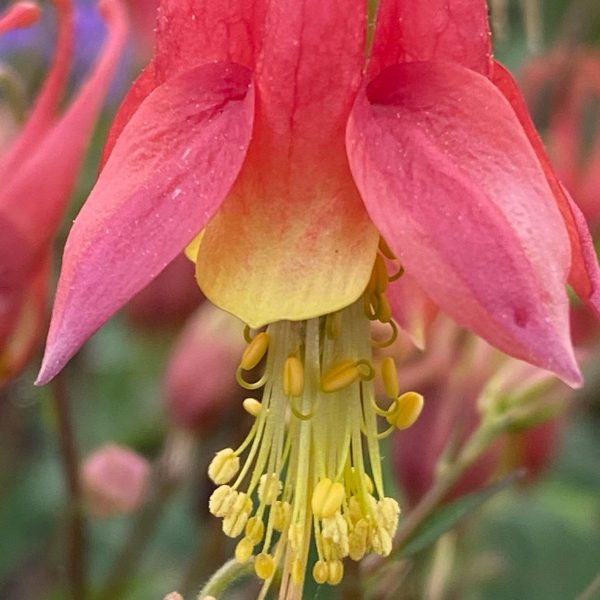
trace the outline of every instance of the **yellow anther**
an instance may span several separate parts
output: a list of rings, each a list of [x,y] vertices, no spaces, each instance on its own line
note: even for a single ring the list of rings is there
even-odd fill
[[[312,495],[311,504],[313,514],[320,519],[333,516],[340,509],[345,496],[345,487],[339,482],[333,482],[328,478],[323,478],[315,487]]]
[[[328,339],[333,340],[337,339],[341,332],[341,321],[340,312],[331,313],[327,316],[326,321],[326,335]]]
[[[382,361],[381,368],[381,372],[386,394],[389,398],[397,399],[399,395],[399,384],[397,370],[395,362],[392,357],[387,357]]]
[[[251,540],[245,537],[240,540],[235,549],[235,557],[237,561],[243,564],[249,561],[253,554],[253,550],[254,546]]]
[[[349,543],[349,555],[352,560],[358,561],[362,559],[369,549],[369,535],[370,527],[368,521],[363,518],[357,521],[349,535],[348,545]]]
[[[341,560],[332,560],[327,563],[328,571],[327,583],[333,586],[339,584],[343,578],[344,570],[343,564]]]
[[[266,505],[272,505],[277,499],[282,490],[282,483],[278,478],[276,474],[272,473],[270,474],[263,474],[260,478],[258,489],[258,496],[260,501]]]
[[[244,370],[252,370],[262,359],[267,351],[269,343],[269,336],[267,332],[262,332],[257,334],[248,345],[244,351],[240,363],[240,367]]]
[[[291,524],[288,530],[288,540],[291,548],[297,555],[302,551],[304,539],[304,529],[302,525],[298,524]]]
[[[304,366],[301,360],[294,356],[289,356],[285,362],[283,372],[283,387],[285,395],[296,397],[302,396],[304,389]]]
[[[256,418],[260,413],[262,409],[262,404],[255,398],[247,398],[241,403],[245,411],[249,414]]]
[[[374,291],[380,294],[384,294],[388,286],[389,281],[388,276],[386,265],[384,260],[382,256],[378,254],[375,260],[372,277]]]
[[[418,418],[423,408],[424,400],[422,395],[414,391],[410,391],[403,394],[396,400],[386,416],[387,421],[393,426],[400,430],[408,428],[414,424]]]
[[[255,560],[255,564],[254,566],[256,575],[260,578],[264,580],[271,578],[273,576],[275,569],[275,563],[273,557],[269,554],[264,552],[257,555]]]
[[[338,391],[349,386],[361,377],[361,373],[354,361],[344,361],[331,369],[321,378],[321,390],[329,393]]]
[[[383,237],[380,237],[379,242],[379,251],[387,258],[391,260],[395,260],[396,258],[395,254],[393,252],[389,247],[387,243]]]
[[[378,525],[374,525],[371,530],[370,540],[374,552],[382,556],[387,556],[391,553],[392,547],[392,538],[389,532],[384,528]]]
[[[364,517],[363,510],[359,500],[357,496],[354,495],[349,497],[348,502],[348,515],[352,523],[357,523],[360,519]]]
[[[271,516],[274,529],[278,531],[283,531],[287,524],[291,513],[291,506],[289,502],[278,501],[273,504]]]
[[[380,295],[374,292],[367,289],[363,297],[363,302],[364,314],[370,321],[374,321],[378,320],[379,308],[379,301]]]
[[[340,512],[336,512],[333,516],[322,519],[322,529],[321,531],[323,539],[329,546],[329,557],[334,558],[342,558],[348,555],[349,551],[348,540],[348,524]]]
[[[300,559],[295,559],[292,563],[291,574],[293,582],[297,585],[301,585],[303,581],[305,576],[306,566]]]
[[[380,322],[385,323],[389,323],[392,318],[392,311],[387,297],[384,293],[379,296],[379,303],[378,318]]]
[[[398,503],[395,499],[388,497],[384,497],[377,502],[376,509],[377,521],[392,537],[395,533],[398,525],[400,510]]]
[[[262,540],[264,533],[264,524],[261,519],[256,516],[252,516],[248,521],[245,528],[246,537],[253,545],[257,545]]]
[[[328,579],[329,574],[329,570],[326,561],[319,560],[314,564],[312,572],[314,579],[316,583],[321,585],[326,583]]]
[[[357,471],[355,467],[351,467],[350,472],[350,483],[353,490],[357,491],[361,490],[363,485],[365,490],[368,494],[372,494],[374,490],[374,486],[372,480],[366,472],[361,472]]]
[[[218,485],[227,483],[238,473],[240,466],[240,462],[239,458],[231,448],[226,448],[216,453],[208,468],[208,475],[213,482]]]
[[[237,493],[237,495],[227,514],[225,515],[222,526],[223,532],[230,537],[236,537],[242,533],[253,507],[251,500],[246,493]]]
[[[237,495],[237,492],[227,485],[221,485],[211,494],[209,501],[209,509],[210,513],[217,517],[224,517],[230,510]]]

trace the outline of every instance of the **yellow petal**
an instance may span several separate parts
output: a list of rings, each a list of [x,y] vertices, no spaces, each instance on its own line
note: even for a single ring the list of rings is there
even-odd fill
[[[295,185],[274,180],[259,174],[260,164],[254,168],[249,160],[234,190],[205,230],[197,260],[197,280],[205,295],[218,306],[232,313],[253,327],[284,319],[301,320],[336,311],[354,302],[364,290],[369,280],[375,259],[379,237],[366,212],[348,171],[343,165],[333,170],[334,175],[326,179],[320,174],[307,173],[302,182],[295,178]]]

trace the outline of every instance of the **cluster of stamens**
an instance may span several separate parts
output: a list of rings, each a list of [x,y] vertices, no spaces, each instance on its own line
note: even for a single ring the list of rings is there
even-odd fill
[[[423,397],[413,391],[401,394],[395,362],[390,356],[381,362],[380,373],[388,400],[386,409],[377,404],[374,388],[376,370],[371,361],[372,345],[387,345],[398,335],[385,294],[389,280],[385,259],[392,258],[381,245],[371,280],[362,300],[336,313],[302,322],[278,321],[252,337],[247,329],[247,344],[237,372],[238,382],[248,390],[263,387],[262,402],[249,397],[242,405],[255,421],[245,441],[235,450],[227,448],[217,453],[209,467],[209,476],[219,486],[210,497],[210,513],[223,519],[223,530],[229,537],[243,536],[236,546],[235,556],[242,564],[253,558],[255,573],[265,581],[262,598],[280,564],[283,568],[280,598],[300,598],[312,540],[318,557],[311,570],[316,583],[338,585],[344,574],[343,558],[358,560],[371,551],[386,557],[391,551],[400,510],[396,500],[385,496],[378,441],[396,429],[404,429],[415,422],[423,406]],[[392,337],[384,343],[371,340],[371,320],[391,324]],[[244,375],[264,362],[264,373],[256,383],[247,382]],[[379,432],[378,419],[387,420],[388,428]]]

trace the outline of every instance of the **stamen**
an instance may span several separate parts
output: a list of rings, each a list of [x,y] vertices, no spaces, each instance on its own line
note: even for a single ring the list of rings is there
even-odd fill
[[[235,556],[236,560],[242,564],[248,562],[251,558],[253,554],[254,548],[252,541],[247,538],[242,538],[235,548]]]
[[[381,368],[381,373],[386,393],[389,398],[394,399],[398,398],[400,391],[396,365],[394,359],[391,357],[387,357],[382,361]]]
[[[242,368],[243,367],[239,366],[236,372],[236,380],[240,386],[248,390],[255,390],[260,388],[264,386],[266,382],[266,374],[264,374],[258,381],[254,382],[247,382],[243,377],[242,372]]]
[[[265,332],[261,332],[255,336],[244,350],[240,364],[240,368],[244,370],[250,370],[257,366],[258,364],[266,354],[269,344],[269,335]]]
[[[391,327],[392,331],[391,335],[388,339],[379,341],[371,339],[371,346],[378,348],[385,348],[391,346],[396,340],[398,336],[398,326],[394,320],[395,319],[391,319],[387,324]]]
[[[337,365],[328,371],[321,379],[321,388],[323,392],[330,393],[336,392],[348,387],[360,379],[367,381],[373,379],[375,372],[370,362],[366,360],[361,360],[357,361],[345,361]]]
[[[266,553],[260,553],[255,560],[255,569],[256,575],[260,578],[264,580],[269,579],[273,576],[275,569],[275,563],[272,556]]]
[[[217,485],[229,483],[238,472],[240,467],[240,461],[238,457],[231,448],[226,448],[216,453],[208,468],[208,474],[211,480]]]
[[[297,397],[302,395],[304,390],[304,367],[300,359],[294,356],[290,356],[285,362],[283,376],[283,389],[286,396],[293,397]]]
[[[246,398],[242,403],[244,410],[254,417],[258,417],[262,409],[262,404],[257,400],[253,398]]]
[[[392,250],[389,247],[387,243],[383,237],[381,237],[380,236],[378,249],[385,257],[391,260],[396,260],[396,257]]]
[[[408,428],[414,424],[418,418],[424,406],[424,400],[422,395],[412,391],[403,394],[395,401],[386,418],[391,425],[400,430]]]
[[[330,479],[326,478],[319,481],[313,492],[311,502],[311,507],[314,515],[320,519],[333,516],[340,508],[345,496],[345,490],[343,485],[338,482],[333,483]]]
[[[360,378],[360,372],[354,361],[345,361],[337,365],[324,375],[321,381],[321,388],[323,392],[332,393],[344,389],[352,384]]]
[[[244,387],[264,387],[261,401],[247,397],[243,403],[244,409],[255,418],[251,431],[237,451],[227,448],[217,453],[209,468],[209,475],[219,486],[208,501],[211,513],[223,519],[223,532],[232,537],[242,536],[234,552],[239,563],[254,560],[255,572],[264,582],[259,598],[265,598],[278,569],[282,569],[280,597],[301,598],[311,545],[316,549],[317,559],[311,569],[315,582],[337,586],[344,575],[344,558],[360,559],[371,551],[385,556],[390,552],[399,514],[397,502],[385,496],[378,441],[384,435],[378,432],[378,422],[384,419],[391,425],[385,434],[413,423],[422,408],[422,397],[414,392],[400,395],[396,365],[390,357],[381,364],[381,375],[387,395],[394,401],[387,410],[377,406],[374,385],[375,370],[372,361],[371,323],[364,307],[369,304],[372,318],[389,320],[394,338],[397,332],[385,294],[387,279],[385,260],[379,256],[370,283],[371,291],[353,305],[334,314],[300,323],[278,322],[250,339],[236,374]],[[257,366],[264,358],[264,373],[256,383],[245,382],[243,372]],[[257,508],[252,505],[252,497],[259,499]]]

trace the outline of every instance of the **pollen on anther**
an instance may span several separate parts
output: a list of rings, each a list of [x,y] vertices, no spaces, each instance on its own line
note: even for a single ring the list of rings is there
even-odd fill
[[[216,453],[208,468],[208,474],[211,480],[218,485],[227,483],[238,473],[240,466],[240,461],[232,448],[226,448]]]
[[[268,579],[273,576],[275,569],[275,565],[273,557],[267,553],[261,553],[256,556],[255,563],[255,569],[256,575],[260,578],[264,580]]]

